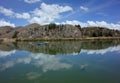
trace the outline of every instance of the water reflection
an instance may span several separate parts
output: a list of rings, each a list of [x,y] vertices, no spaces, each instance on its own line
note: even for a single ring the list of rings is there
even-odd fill
[[[4,77],[6,78],[0,80],[1,83],[3,82],[7,83],[8,82],[14,83],[13,80],[18,80],[17,83],[21,81],[18,78],[24,79],[23,83],[29,82],[33,83],[34,81],[47,83],[51,82],[51,77],[55,78],[56,82],[52,82],[54,83],[65,82],[74,83],[73,79],[78,80],[78,82],[82,82],[89,83],[89,81],[94,82],[95,78],[98,80],[97,83],[102,83],[100,82],[107,83],[105,82],[110,83],[117,81],[118,83],[120,74],[119,72],[120,68],[120,44],[119,40],[111,40],[107,41],[62,41],[50,42],[46,45],[39,46],[36,44],[40,42],[23,42],[9,43],[5,43],[1,42],[0,45],[0,77],[6,76]],[[88,79],[85,77],[89,77],[88,82],[83,80],[84,79]],[[61,78],[61,80],[57,78],[59,75]],[[61,81],[62,79],[67,80],[65,81]],[[96,74],[98,75],[100,76],[96,76]],[[112,79],[113,81],[109,80]],[[93,56],[88,56],[91,55]],[[105,56],[100,56],[103,55]],[[109,55],[108,57],[106,56]]]
[[[1,57],[10,56],[16,52],[16,50],[6,51],[1,51],[0,49],[0,59]]]
[[[33,80],[41,76],[42,75],[37,72],[30,72],[26,74],[27,78],[27,79],[32,80]]]
[[[120,45],[117,46],[109,47],[105,49],[93,50],[89,50],[83,49],[82,48],[81,53],[94,54],[99,54],[104,55],[106,53],[113,52],[117,51],[115,52],[120,52]]]
[[[44,54],[43,53],[35,54],[31,53],[28,57],[21,58],[17,58],[13,59],[15,58],[8,60],[0,65],[0,70],[4,70],[15,65],[19,63],[30,64],[31,64],[37,67],[42,67],[43,72],[47,72],[49,70],[55,70],[64,69],[68,69],[73,66],[70,64],[65,63],[61,62],[60,63],[61,59],[55,56]]]
[[[3,51],[11,51],[16,49],[17,50],[23,50],[28,51],[34,53],[43,53],[53,55],[60,54],[58,53],[63,54],[78,53],[82,52],[81,51],[81,48],[83,52],[83,49],[88,50],[95,50],[95,51],[103,49],[103,50],[108,49],[109,51],[112,47],[114,49],[118,49],[120,47],[114,48],[113,47],[114,47],[120,44],[120,40],[105,40],[101,41],[103,40],[99,41],[101,40],[97,41],[92,41],[92,40],[90,41],[63,41],[49,42],[49,44],[40,46],[36,44],[38,43],[42,43],[40,42],[24,42],[8,43],[0,43],[0,50]],[[109,48],[110,46],[111,48]]]
[[[20,57],[8,58],[7,60],[3,61],[0,65],[0,70],[4,70],[14,66],[15,65],[20,63],[27,64],[31,64],[37,67],[41,67],[43,72],[47,72],[49,70],[55,70],[64,69],[68,69],[72,67],[72,64],[66,63],[62,61],[61,57],[53,56],[56,55],[68,55],[70,56],[79,55],[83,53],[87,53],[88,55],[93,54],[99,54],[104,55],[106,53],[113,52],[115,51],[120,52],[120,47],[119,42],[120,44],[119,40],[112,40],[108,41],[88,41],[90,42],[84,41],[67,41],[51,42],[47,45],[43,46],[38,46],[35,44],[39,42],[25,42],[7,43],[1,43],[0,46],[0,58],[4,58],[8,56],[11,56],[19,53],[16,53],[21,50],[27,51],[30,52],[25,54],[28,56]],[[79,67],[84,70],[87,65],[88,64],[83,64]],[[22,52],[20,55],[23,54]],[[15,49],[17,50],[14,50]]]

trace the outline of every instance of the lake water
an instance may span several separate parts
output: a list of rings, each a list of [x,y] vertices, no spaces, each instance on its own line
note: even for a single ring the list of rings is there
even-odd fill
[[[44,42],[26,42],[6,43],[0,42],[0,83],[120,83],[120,40],[110,40],[104,41],[100,40],[98,41],[57,41],[51,42],[53,41],[44,44]]]

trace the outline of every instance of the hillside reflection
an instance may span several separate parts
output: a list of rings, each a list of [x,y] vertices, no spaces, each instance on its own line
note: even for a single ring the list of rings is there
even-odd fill
[[[60,41],[48,42],[48,44],[42,45],[38,45],[38,43],[45,43],[43,42],[23,42],[7,43],[1,42],[0,45],[0,50],[3,51],[7,52],[9,51],[11,52],[15,50],[23,50],[28,51],[34,53],[41,53],[53,55],[60,54],[65,54],[76,53],[80,53],[82,49],[82,52],[84,48],[84,51],[89,50],[93,51],[94,50],[96,51],[104,49],[102,50],[104,50],[110,47],[112,47],[116,46],[120,44],[120,40],[108,40],[104,41],[100,40],[98,41]]]

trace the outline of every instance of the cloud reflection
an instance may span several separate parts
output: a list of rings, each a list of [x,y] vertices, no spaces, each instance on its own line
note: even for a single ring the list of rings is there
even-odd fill
[[[47,55],[40,53],[38,54],[33,54],[31,55],[33,59],[34,57],[35,61],[36,62],[33,62],[34,65],[38,67],[42,67],[43,71],[43,72],[47,72],[49,70],[55,70],[64,69],[68,69],[72,67],[72,65],[67,63],[61,62],[61,58],[54,56]]]
[[[29,80],[33,80],[41,76],[41,74],[34,72],[30,72],[26,74],[26,75]]]
[[[7,62],[0,64],[0,69],[1,71],[12,67],[15,65],[14,61],[7,61]]]
[[[82,48],[81,53],[94,54],[99,54],[104,55],[105,53],[112,52],[116,52],[114,51],[120,52],[120,45],[117,46],[111,47],[110,47],[106,49],[96,50],[87,50],[83,49]]]
[[[10,56],[16,52],[16,50],[8,51],[1,51],[0,49],[0,58],[3,57]]]
[[[12,67],[16,65],[17,64],[21,64],[19,63],[25,64],[29,64],[42,69],[43,72],[52,71],[50,70],[55,71],[61,69],[69,69],[74,66],[73,65],[73,64],[65,62],[63,62],[62,58],[58,56],[52,55],[41,53],[32,53],[28,54],[28,56],[13,58],[8,59],[10,58],[8,58],[5,62],[4,60],[1,64],[0,62],[0,70],[2,71]],[[113,52],[117,51],[115,52],[120,52],[120,45],[112,47],[110,47],[105,49],[95,50],[90,50],[82,49],[80,53],[80,54],[76,53],[68,54],[65,55],[79,55],[82,53],[87,53],[88,55],[91,54],[99,54],[104,55],[104,54],[109,52]],[[15,53],[16,51],[14,50],[12,51],[0,51],[0,57],[6,57],[11,55]]]
[[[45,54],[41,53],[37,53],[37,54],[32,53],[28,56],[23,58],[19,58],[7,60],[7,61],[2,63],[1,65],[0,63],[0,70],[4,70],[14,66],[17,64],[21,63],[26,64],[30,64],[35,66],[36,67],[41,67],[43,72],[47,72],[47,71],[51,70],[55,71],[54,70],[64,69],[68,69],[72,67],[72,65],[68,63],[63,62],[60,60],[63,60],[59,57],[52,55]]]

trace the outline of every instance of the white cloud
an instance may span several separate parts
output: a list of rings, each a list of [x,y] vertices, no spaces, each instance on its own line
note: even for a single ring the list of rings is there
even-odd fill
[[[82,6],[80,6],[80,9],[86,12],[90,10],[86,7]]]
[[[4,14],[6,16],[13,16],[14,12],[10,9],[5,8],[1,6],[0,7],[0,13]]]
[[[68,21],[64,22],[61,23],[63,24],[68,24],[75,25],[80,24],[82,28],[83,27],[89,27],[93,26],[100,27],[106,27],[110,29],[115,29],[120,30],[120,24],[118,23],[114,24],[116,23],[108,23],[104,21],[91,21],[83,22],[75,20],[71,21],[66,20]]]
[[[50,18],[46,16],[47,17],[34,17],[30,20],[28,21],[31,23],[38,23],[42,25],[47,24],[48,24],[53,21],[55,20],[51,18]]]
[[[117,23],[120,24],[120,21]]]
[[[23,13],[17,13],[13,11],[10,9],[5,8],[0,6],[0,13],[6,16],[14,17],[15,18],[28,19],[30,18],[30,14],[25,12]]]
[[[38,23],[42,25],[44,24],[48,24],[55,21],[56,19],[60,19],[61,18],[63,13],[67,12],[67,13],[73,10],[72,7],[68,6],[62,6],[58,4],[51,4],[41,3],[40,8],[37,8],[32,11],[33,12],[28,12],[18,13],[13,11],[13,10],[2,7],[0,7],[0,13],[6,16],[12,17],[13,18],[24,19],[31,23]]]
[[[72,7],[68,6],[61,6],[57,4],[51,4],[51,5],[44,3],[42,3],[40,7],[41,8],[37,8],[32,12],[34,16],[29,22],[32,23],[46,24],[53,22],[55,19],[59,19],[61,17],[61,13],[68,12],[68,11],[72,11]]]
[[[76,20],[71,21],[67,20],[66,22],[62,22],[61,24],[65,24],[76,25],[80,24],[81,26],[81,22],[80,22]],[[60,23],[59,22],[59,24],[60,24]]]
[[[15,27],[15,24],[8,22],[4,20],[0,20],[0,27],[3,26],[10,26]]]
[[[23,14],[16,13],[15,16],[16,14],[16,18],[18,18],[29,19],[30,18],[30,14],[28,13],[21,13]]]
[[[24,0],[24,2],[32,4],[31,3],[41,2],[40,1],[42,0]]]

